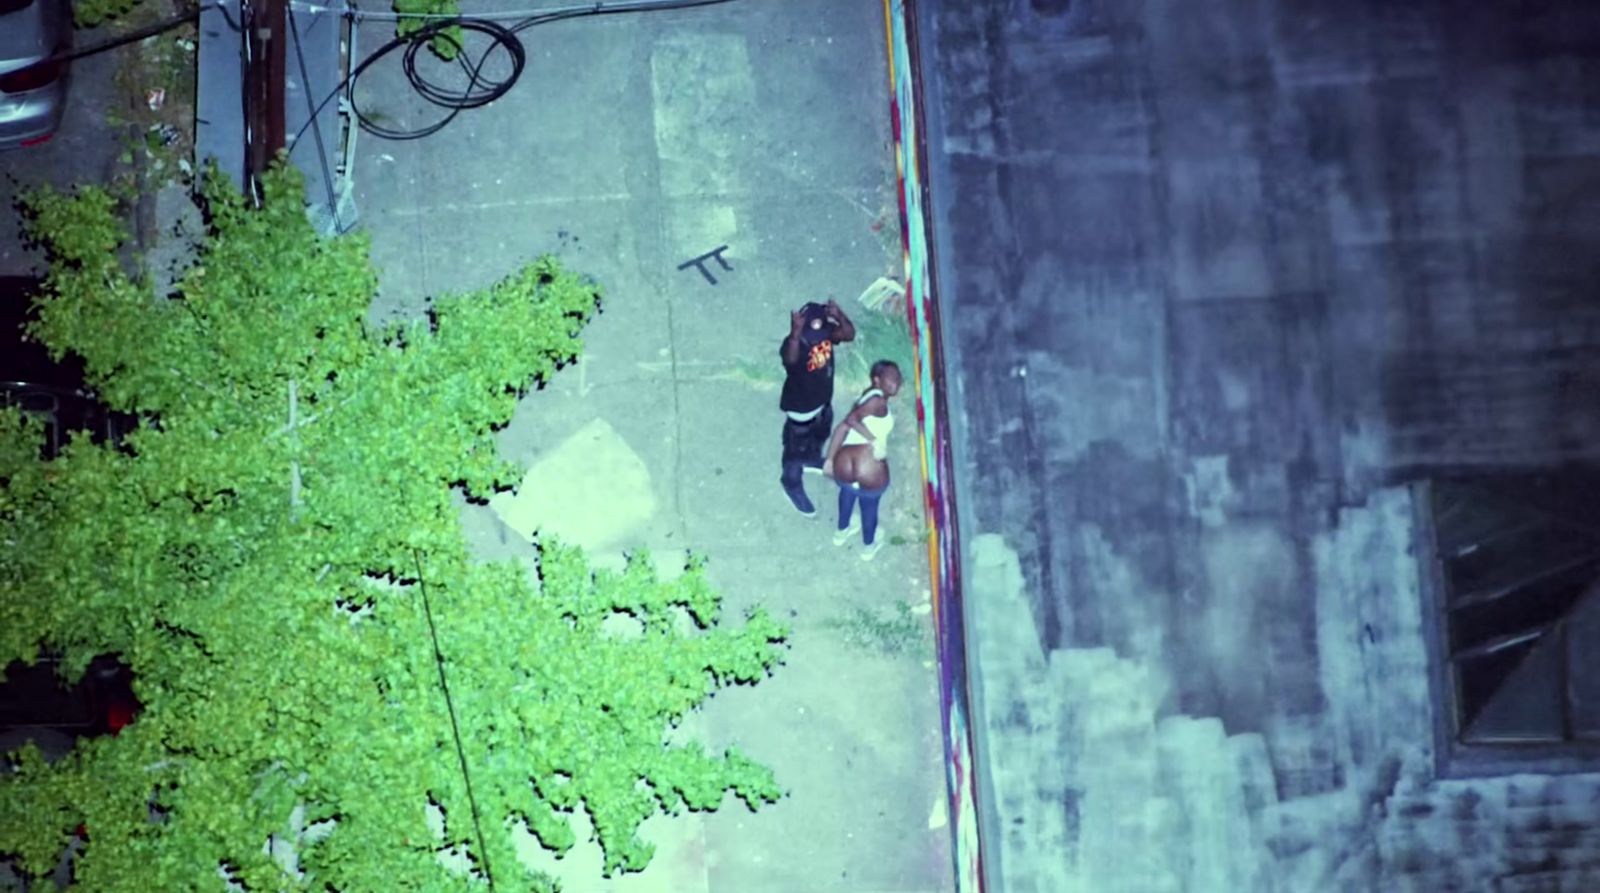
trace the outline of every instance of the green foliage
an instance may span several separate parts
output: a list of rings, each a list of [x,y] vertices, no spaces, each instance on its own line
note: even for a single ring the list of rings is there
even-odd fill
[[[652,852],[634,833],[657,810],[716,809],[729,789],[751,808],[781,796],[771,772],[739,753],[665,746],[666,730],[721,685],[760,680],[778,663],[786,629],[758,610],[739,626],[724,626],[698,557],[671,581],[658,580],[646,555],[634,555],[622,572],[594,572],[580,551],[552,542],[540,546],[537,581],[522,565],[470,562],[451,492],[458,484],[479,497],[515,478],[495,453],[492,429],[508,420],[519,394],[579,354],[579,331],[597,309],[598,288],[546,256],[482,292],[440,299],[431,319],[371,330],[363,320],[376,285],[362,237],[317,238],[304,216],[299,176],[281,168],[265,176],[260,210],[212,176],[204,190],[212,229],[198,261],[165,299],[120,269],[114,199],[98,188],[28,197],[29,231],[52,250],[52,268],[31,331],[53,350],[83,356],[91,385],[108,404],[149,419],[119,450],[75,438],[55,460],[38,459],[39,426],[11,410],[0,414],[0,580],[0,662],[35,659],[43,646],[64,652],[70,676],[97,653],[116,653],[134,669],[142,713],[117,736],[85,741],[52,766],[30,748],[13,756],[14,774],[0,779],[0,854],[13,854],[34,877],[47,873],[80,822],[89,835],[76,864],[77,888],[110,893],[219,889],[219,870],[253,890],[425,891],[474,887],[441,865],[438,854],[455,847],[493,865],[499,890],[554,891],[554,880],[518,866],[511,832],[522,825],[557,853],[573,846],[572,812],[588,811],[609,872],[644,868]],[[428,629],[431,606],[486,838],[484,854],[475,835]],[[270,838],[297,851],[300,876],[287,872],[264,850]],[[620,613],[637,620],[637,635],[617,636],[601,625]],[[430,800],[447,816],[442,840],[426,824]]]
[[[128,14],[141,4],[144,0],[73,0],[72,5],[74,21],[78,27],[93,27]]]
[[[888,537],[888,544],[897,546],[923,544],[930,542],[934,537],[934,532],[930,529],[916,536],[909,536],[901,534],[894,534]]]
[[[459,16],[460,11],[456,0],[393,0],[392,8],[402,16],[397,20],[396,32],[398,37],[407,37],[440,21],[436,18],[426,18],[422,16]],[[429,42],[429,48],[442,60],[452,62],[463,47],[464,32],[458,25],[450,25],[440,30]]]
[[[888,610],[876,610],[858,606],[843,616],[823,621],[825,627],[841,632],[846,642],[862,649],[886,655],[897,655],[929,652],[933,646],[930,624],[913,613],[912,605],[903,600],[897,600],[893,608]]]
[[[886,309],[865,309],[851,316],[857,331],[855,342],[840,349],[837,373],[847,387],[869,387],[871,365],[879,360],[886,359],[896,362],[908,382],[914,377],[913,347],[909,325],[903,311],[897,312]]]

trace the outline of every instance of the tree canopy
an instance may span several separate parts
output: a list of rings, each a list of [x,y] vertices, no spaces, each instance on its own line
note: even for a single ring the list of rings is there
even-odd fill
[[[119,445],[75,437],[57,458],[42,458],[38,423],[12,409],[0,414],[0,662],[58,653],[70,678],[98,654],[115,654],[133,670],[141,713],[117,735],[84,740],[54,764],[30,746],[8,757],[13,771],[0,778],[0,848],[36,877],[48,873],[81,825],[87,837],[75,864],[77,889],[100,891],[223,889],[224,877],[251,891],[315,889],[343,891],[458,890],[492,870],[498,890],[552,891],[553,879],[518,864],[512,831],[521,825],[558,854],[574,845],[573,811],[588,811],[607,871],[643,869],[653,850],[635,835],[641,820],[659,811],[715,808],[730,789],[752,809],[781,795],[771,771],[737,752],[667,745],[667,730],[722,684],[759,681],[779,662],[786,629],[758,609],[729,627],[697,555],[671,580],[658,579],[649,556],[635,553],[621,573],[594,569],[579,549],[541,542],[536,569],[470,558],[453,490],[479,500],[518,476],[496,453],[492,436],[527,390],[578,355],[581,329],[598,309],[599,287],[545,256],[483,291],[438,298],[429,317],[378,328],[364,321],[377,286],[364,237],[318,238],[304,216],[299,176],[282,167],[265,176],[259,209],[214,179],[202,190],[210,230],[194,264],[165,296],[117,260],[124,233],[113,197],[96,187],[28,197],[29,232],[49,250],[52,266],[30,330],[53,352],[82,355],[90,387],[111,407],[145,420]],[[465,880],[442,863],[441,852],[465,853],[474,865]],[[620,612],[636,619],[636,634],[613,635],[605,622]],[[447,817],[442,840],[427,825],[430,802]]]

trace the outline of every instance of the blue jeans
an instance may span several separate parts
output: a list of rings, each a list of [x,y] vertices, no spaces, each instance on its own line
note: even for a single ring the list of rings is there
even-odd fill
[[[856,502],[860,501],[864,545],[873,545],[878,524],[879,504],[888,486],[887,480],[883,486],[875,489],[863,488],[855,484],[839,483],[838,530],[848,529]]]

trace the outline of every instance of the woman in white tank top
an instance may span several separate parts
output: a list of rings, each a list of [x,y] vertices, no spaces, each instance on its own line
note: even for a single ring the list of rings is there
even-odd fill
[[[850,412],[836,427],[828,444],[824,473],[834,478],[840,487],[838,527],[834,537],[836,544],[844,545],[859,526],[864,542],[863,560],[872,560],[884,543],[876,538],[879,503],[890,481],[886,444],[894,425],[894,418],[888,402],[902,387],[902,374],[895,363],[880,359],[871,369],[871,387],[864,391]],[[856,501],[862,503],[859,523],[853,518]]]

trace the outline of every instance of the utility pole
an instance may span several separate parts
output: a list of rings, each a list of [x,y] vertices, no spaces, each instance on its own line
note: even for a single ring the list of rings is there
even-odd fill
[[[259,0],[250,4],[246,95],[249,112],[247,118],[249,141],[247,156],[247,177],[252,181],[265,171],[286,141],[285,114],[285,80],[287,68],[286,52],[288,41],[286,18],[287,0]]]

